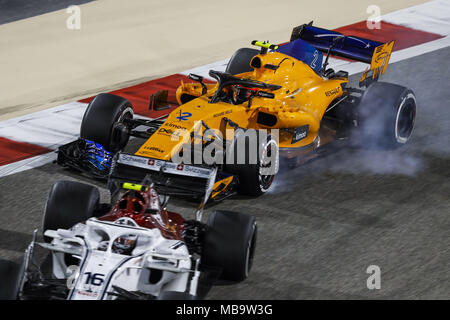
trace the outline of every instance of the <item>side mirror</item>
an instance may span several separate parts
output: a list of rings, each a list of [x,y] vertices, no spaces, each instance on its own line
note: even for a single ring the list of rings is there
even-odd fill
[[[202,87],[202,95],[205,95],[207,92],[207,88],[205,84],[204,85],[203,80],[204,78],[202,76],[190,73],[188,76],[189,79],[200,83]]]
[[[204,78],[202,76],[190,73],[188,76],[188,78],[194,81],[200,82],[204,82],[203,81]]]

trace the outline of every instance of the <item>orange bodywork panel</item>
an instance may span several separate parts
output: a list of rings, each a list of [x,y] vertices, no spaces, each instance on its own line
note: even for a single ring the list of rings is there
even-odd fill
[[[197,83],[182,83],[178,89],[176,95],[180,106],[171,113],[165,122],[147,141],[135,154],[163,160],[170,160],[173,155],[182,145],[191,139],[191,132],[198,130],[204,130],[203,121],[209,128],[221,131],[222,135],[228,139],[225,132],[226,128],[223,124],[223,118],[226,117],[244,128],[263,129],[280,129],[279,144],[280,148],[297,148],[306,146],[312,143],[317,137],[322,118],[328,106],[337,98],[345,94],[342,85],[348,82],[347,78],[326,79],[320,76],[303,62],[284,54],[277,52],[271,52],[264,54],[258,54],[252,59],[260,59],[260,67],[255,67],[253,71],[236,75],[237,77],[255,80],[281,86],[279,90],[269,91],[275,95],[274,99],[258,97],[254,97],[249,105],[248,101],[238,105],[221,102],[210,104],[209,99],[217,89],[217,84],[207,84],[207,93],[202,96],[202,86]],[[303,126],[308,126],[307,136],[299,141],[292,143],[293,129]],[[269,123],[262,123],[258,120],[260,112],[274,120]],[[182,105],[183,95],[189,95],[198,97]],[[273,68],[264,68],[267,64]]]

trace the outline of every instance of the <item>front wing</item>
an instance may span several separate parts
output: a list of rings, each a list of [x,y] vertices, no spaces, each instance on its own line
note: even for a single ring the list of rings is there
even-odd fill
[[[158,193],[167,195],[192,197],[198,199],[203,198],[206,192],[211,189],[210,183],[214,183],[212,190],[213,198],[217,200],[222,197],[230,195],[237,180],[234,176],[223,173],[217,173],[216,169],[212,167],[190,165],[155,159],[123,153],[118,153],[114,158],[108,182],[108,187],[114,195],[123,182],[134,182],[139,183],[149,177]]]

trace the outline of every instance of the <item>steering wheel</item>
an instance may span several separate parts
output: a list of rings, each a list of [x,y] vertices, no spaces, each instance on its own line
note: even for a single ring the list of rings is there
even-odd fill
[[[249,88],[257,88],[271,90],[276,90],[282,87],[278,85],[269,84],[259,81],[247,79],[243,79],[239,78],[227,73],[211,70],[209,72],[210,76],[217,80],[218,84],[218,88],[217,90],[209,102],[211,103],[215,103],[219,101],[222,92],[225,87],[232,85],[240,85]]]

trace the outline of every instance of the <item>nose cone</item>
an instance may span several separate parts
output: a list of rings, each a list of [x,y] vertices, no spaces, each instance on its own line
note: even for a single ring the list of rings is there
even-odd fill
[[[171,159],[174,153],[179,151],[183,144],[188,142],[189,140],[193,124],[186,122],[181,123],[168,120],[141,146],[135,155],[148,157],[167,161]]]
[[[183,105],[172,111],[168,118],[161,126],[141,147],[136,153],[136,155],[148,157],[167,161],[171,160],[172,156],[178,152],[184,144],[190,141],[191,134],[198,126],[202,126],[200,120],[208,118],[208,113],[209,107],[207,99],[197,98]]]
[[[167,161],[171,160],[173,156],[178,154],[184,144],[191,142],[192,133],[194,132],[201,135],[204,130],[202,121],[208,125],[212,129],[216,129],[220,127],[221,120],[223,115],[228,115],[234,112],[235,106],[223,102],[213,103],[209,103],[209,97],[202,96],[182,105],[176,109],[172,111],[167,120],[161,126],[141,147],[135,154],[136,155]],[[194,143],[198,143],[197,139]]]

